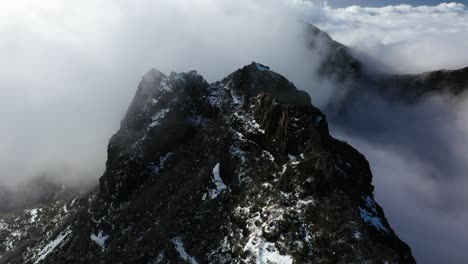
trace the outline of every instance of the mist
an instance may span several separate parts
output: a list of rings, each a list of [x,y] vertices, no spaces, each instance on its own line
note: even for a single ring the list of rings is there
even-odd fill
[[[416,73],[444,68],[453,69],[468,66],[468,9],[462,4],[443,4],[431,7],[391,6],[379,8],[354,7],[336,8],[307,1],[263,0],[138,1],[138,4],[121,1],[60,0],[36,1],[0,2],[0,32],[3,37],[0,47],[0,139],[0,186],[15,186],[44,173],[58,181],[79,185],[88,182],[96,183],[104,170],[108,138],[119,128],[119,122],[132,98],[142,75],[152,68],[168,73],[172,71],[183,72],[195,69],[209,81],[219,80],[243,65],[256,61],[287,77],[299,88],[311,94],[313,104],[323,109],[343,90],[332,82],[317,78],[315,72],[321,61],[320,52],[308,50],[304,34],[305,22],[310,22],[326,31],[336,40],[351,47],[355,56],[362,60],[367,68],[387,74],[400,73]],[[391,102],[369,93],[350,102],[354,111],[348,116],[328,116],[333,136],[347,141],[366,156],[373,170],[376,199],[383,206],[390,223],[400,237],[411,246],[416,259],[423,263],[460,263],[467,257],[462,245],[468,245],[468,234],[464,225],[468,219],[466,188],[468,184],[467,171],[468,121],[464,115],[468,109],[466,95],[456,99],[448,95],[427,97],[413,105]]]
[[[468,186],[468,152],[468,123],[465,114],[468,110],[468,99],[466,94],[455,96],[448,94],[428,95],[411,104],[406,102],[382,97],[378,92],[378,88],[371,85],[346,99],[346,102],[330,102],[335,105],[346,104],[347,111],[337,114],[329,108],[327,112],[333,135],[347,141],[365,155],[369,162],[373,173],[376,199],[383,207],[392,226],[400,237],[410,245],[418,262],[425,263],[463,263],[467,257],[465,247],[468,243],[468,234],[465,227],[468,217],[468,196],[465,191]],[[322,15],[309,19],[326,31],[336,40],[352,48],[355,56],[361,60],[368,71],[383,74],[417,73],[441,69],[455,69],[468,66],[468,55],[465,51],[468,47],[468,11],[465,5],[452,3],[435,6],[414,6],[404,5],[373,8],[355,6],[346,8],[324,7]]]
[[[0,125],[0,185],[15,185],[38,174],[61,174],[59,179],[72,183],[85,180],[95,181],[103,173],[106,156],[107,141],[119,126],[119,122],[131,100],[142,75],[152,68],[168,73],[172,71],[183,72],[195,69],[209,81],[217,81],[239,68],[253,61],[258,61],[285,75],[299,87],[306,88],[314,79],[313,74],[319,61],[316,52],[307,49],[305,43],[303,16],[297,11],[296,5],[280,1],[232,1],[228,0],[184,1],[140,1],[136,4],[122,1],[68,1],[50,0],[46,3],[34,1],[5,2],[0,4],[0,31],[5,41],[0,42],[0,90],[0,117],[3,121]],[[324,104],[326,99],[317,96],[315,102]]]

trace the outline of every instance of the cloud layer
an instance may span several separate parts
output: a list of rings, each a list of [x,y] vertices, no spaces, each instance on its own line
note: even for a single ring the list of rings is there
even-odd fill
[[[467,99],[457,100],[444,96],[435,96],[411,105],[387,100],[368,94],[360,93],[358,98],[354,98],[348,109],[353,111],[347,116],[330,116],[333,133],[339,138],[346,140],[366,156],[373,172],[376,197],[383,207],[390,222],[402,239],[410,244],[417,259],[423,263],[462,263],[467,254],[462,249],[468,241],[468,235],[464,227],[468,217],[468,196],[465,190],[468,186],[466,174],[468,170],[468,124],[464,114],[468,109]],[[433,241],[444,241],[442,245]]]
[[[458,3],[443,3],[436,6],[419,6],[401,5],[376,8],[353,6],[345,8],[333,8],[325,5],[320,16],[308,17],[310,21],[329,33],[334,39],[355,49],[360,57],[374,60],[373,67],[378,67],[385,71],[400,73],[416,73],[444,68],[454,69],[466,66],[468,59],[468,54],[462,50],[468,50],[468,10],[465,5]]]
[[[465,191],[468,186],[468,152],[468,121],[465,114],[468,110],[468,100],[466,95],[455,97],[448,95],[431,96],[411,105],[383,99],[370,93],[360,93],[352,99],[349,115],[331,117],[333,134],[349,142],[367,157],[373,171],[377,199],[383,207],[390,222],[402,239],[410,244],[418,261],[422,263],[462,263],[467,257],[464,247],[468,242],[468,234],[465,227],[468,217],[468,196]],[[414,7],[405,5],[370,8],[355,6],[344,8],[325,7],[321,15],[309,18],[337,40],[353,48],[356,55],[365,62],[368,69],[389,73],[416,73],[438,69],[454,69],[468,66],[468,56],[465,51],[468,47],[468,8],[461,4],[452,3],[435,6],[422,6]]]

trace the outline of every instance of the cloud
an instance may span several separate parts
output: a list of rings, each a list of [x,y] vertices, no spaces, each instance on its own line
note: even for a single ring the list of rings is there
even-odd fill
[[[465,246],[468,241],[468,233],[465,227],[468,217],[466,188],[468,187],[466,178],[438,179],[427,177],[433,172],[426,162],[397,151],[392,151],[361,138],[342,135],[341,137],[352,143],[360,152],[364,153],[370,164],[374,176],[373,182],[376,187],[376,199],[384,209],[387,218],[399,237],[410,245],[418,263],[463,263],[466,258]]]
[[[56,0],[41,1],[24,0],[0,3],[0,33],[3,37],[0,46],[0,117],[0,180],[2,185],[11,185],[40,173],[62,174],[68,180],[97,179],[103,171],[106,158],[107,139],[118,129],[119,121],[133,96],[141,76],[151,68],[155,67],[164,72],[197,70],[210,81],[218,80],[240,67],[255,60],[270,66],[276,71],[284,74],[298,86],[305,88],[312,80],[317,61],[315,53],[305,48],[304,25],[296,8],[286,1],[208,0],[187,1],[183,0],[159,1],[143,0],[136,2],[105,0],[101,1],[81,0],[64,1]]]
[[[458,3],[443,3],[436,6],[421,6],[399,5],[376,8],[355,6],[344,8],[334,8],[326,5],[321,15],[310,16],[308,20],[326,31],[336,40],[353,48],[359,56],[369,61],[369,57],[374,60],[372,67],[378,67],[383,71],[399,73],[416,73],[444,68],[453,69],[464,67],[468,61],[468,54],[462,50],[468,50],[468,9],[465,5]]]
[[[348,100],[347,114],[331,111],[327,113],[334,136],[344,139],[364,154],[369,161],[373,172],[376,197],[383,207],[390,222],[400,237],[410,244],[418,261],[424,263],[461,263],[468,257],[463,247],[468,243],[468,234],[465,227],[468,217],[467,196],[468,179],[466,173],[468,169],[468,121],[465,114],[468,110],[468,95],[457,96],[441,95],[426,97],[413,105],[385,99],[371,92],[367,93],[361,91]],[[317,11],[306,19],[326,31],[336,40],[353,48],[354,54],[363,61],[368,70],[387,73],[414,73],[442,69],[454,69],[468,66],[468,19],[468,8],[462,4],[444,3],[436,6],[416,6],[402,5],[374,8],[355,6],[336,8],[328,6],[318,10],[314,4],[308,4]],[[376,87],[368,87],[372,91]]]

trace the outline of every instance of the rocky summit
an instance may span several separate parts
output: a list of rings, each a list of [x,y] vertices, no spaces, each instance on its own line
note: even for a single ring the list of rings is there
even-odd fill
[[[221,81],[210,84],[196,72],[164,74],[156,70],[149,71],[143,78],[117,133],[110,139],[105,173],[101,176],[99,188],[88,194],[54,202],[40,208],[34,208],[0,217],[0,263],[414,263],[410,248],[397,237],[373,197],[372,175],[366,158],[349,145],[330,136],[325,115],[313,106],[307,93],[298,90],[284,77],[256,62],[234,72]]]

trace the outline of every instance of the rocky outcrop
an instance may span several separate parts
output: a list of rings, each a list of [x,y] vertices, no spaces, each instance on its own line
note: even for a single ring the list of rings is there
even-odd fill
[[[319,53],[318,57],[321,61],[319,62],[318,75],[336,82],[352,82],[359,79],[364,75],[361,62],[354,58],[349,48],[334,40],[325,32],[310,24],[308,24],[306,34],[307,46],[312,50]]]
[[[374,96],[379,96],[386,100],[402,102],[411,104],[419,101],[429,96],[444,94],[455,96],[459,95],[468,89],[468,67],[454,70],[444,70],[430,71],[418,74],[403,74],[377,73],[370,69],[366,69],[363,63],[354,57],[352,51],[344,45],[332,39],[327,33],[312,25],[308,25],[305,34],[307,42],[306,44],[313,52],[318,52],[318,57],[321,61],[318,64],[317,74],[325,80],[332,81],[335,86],[346,91],[339,91],[347,95],[337,101],[331,100],[329,108],[327,112],[335,112],[339,109],[343,109],[347,108],[347,101],[355,101],[357,97],[364,93],[368,93]]]
[[[415,263],[409,247],[399,239],[389,225],[380,206],[374,201],[371,170],[364,156],[347,144],[332,138],[329,133],[325,116],[310,103],[310,98],[305,92],[299,91],[288,80],[261,64],[253,63],[236,71],[221,81],[209,84],[197,72],[164,74],[154,69],[145,75],[118,131],[109,142],[106,170],[100,181],[99,189],[73,202],[74,211],[68,214],[50,231],[27,246],[16,250],[17,258],[7,260],[12,263],[244,263],[349,263]]]
[[[468,67],[456,70],[442,70],[429,72],[413,75],[395,75],[383,78],[380,82],[382,83],[381,88],[382,93],[392,98],[399,98],[411,103],[431,95],[440,94],[459,95],[468,89]]]

